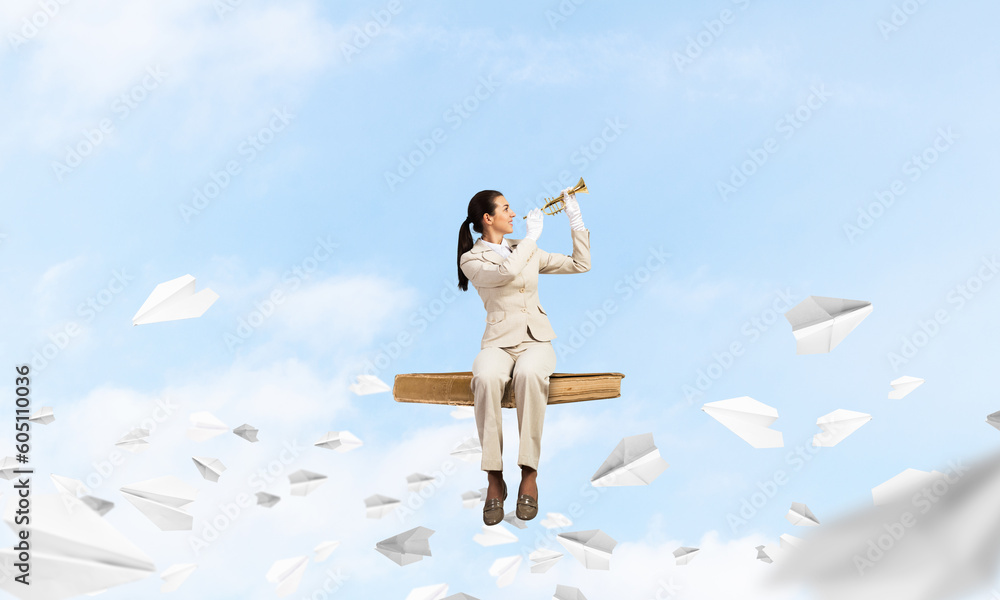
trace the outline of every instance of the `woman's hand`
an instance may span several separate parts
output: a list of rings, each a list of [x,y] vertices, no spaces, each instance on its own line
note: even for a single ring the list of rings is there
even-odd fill
[[[567,192],[568,188],[562,191],[562,196],[565,206],[565,211],[570,221],[571,229],[576,230],[581,230],[585,229],[580,208],[574,194],[568,194]]]
[[[543,220],[544,214],[541,209],[535,208],[529,212],[526,219],[527,229],[526,238],[530,238],[537,242],[538,239],[542,232],[543,226]]]

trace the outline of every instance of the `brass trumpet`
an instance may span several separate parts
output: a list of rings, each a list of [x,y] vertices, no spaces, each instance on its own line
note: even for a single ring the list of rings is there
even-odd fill
[[[565,204],[561,195],[557,197],[546,199],[546,204],[541,208],[545,214],[552,215],[559,213],[565,209]],[[578,183],[570,189],[566,190],[566,194],[585,193],[589,193],[583,178],[581,177]],[[521,218],[526,219],[527,215],[526,215]]]

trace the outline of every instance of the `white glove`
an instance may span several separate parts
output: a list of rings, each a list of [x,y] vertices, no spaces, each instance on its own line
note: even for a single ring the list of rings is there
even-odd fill
[[[527,229],[526,239],[527,237],[537,242],[538,239],[542,232],[543,226],[543,220],[544,214],[540,208],[535,208],[529,212],[526,219]]]
[[[575,197],[575,194],[567,194],[567,190],[563,190],[562,193],[563,200],[565,204],[565,211],[570,220],[571,230],[584,230],[585,228],[579,205]]]

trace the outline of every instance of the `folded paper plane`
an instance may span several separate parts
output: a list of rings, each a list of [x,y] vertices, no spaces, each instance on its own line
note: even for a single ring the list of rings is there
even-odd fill
[[[133,325],[143,324],[200,317],[219,297],[215,292],[207,288],[195,293],[196,279],[189,274],[157,285],[132,319]]]
[[[400,566],[404,566],[421,560],[426,556],[431,556],[429,544],[429,538],[435,531],[421,526],[412,529],[381,541],[376,544],[376,550],[381,553]]]
[[[622,486],[647,485],[657,478],[669,465],[661,456],[654,443],[652,432],[623,438],[604,462],[591,478],[592,486]]]
[[[872,419],[871,415],[844,409],[838,409],[818,419],[817,424],[823,431],[818,434],[814,435],[812,445],[816,447],[830,447],[835,446]]]
[[[701,407],[703,411],[755,448],[776,448],[783,447],[782,433],[768,428],[778,417],[777,410],[750,397],[745,396],[708,403]]]
[[[866,317],[873,311],[871,302],[815,296],[811,296],[788,311],[784,315],[791,325],[796,342],[797,354],[812,354],[829,352],[834,348]]]
[[[192,530],[193,517],[183,509],[193,502],[198,490],[173,476],[165,476],[124,486],[120,490],[127,500],[163,531]]]
[[[556,539],[579,561],[588,569],[603,570],[609,570],[611,554],[617,542],[601,530],[589,530],[585,531],[560,533]]]

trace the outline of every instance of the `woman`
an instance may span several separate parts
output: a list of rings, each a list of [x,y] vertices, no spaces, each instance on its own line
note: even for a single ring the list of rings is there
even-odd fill
[[[573,256],[545,252],[536,245],[543,228],[543,212],[537,208],[528,213],[526,238],[509,241],[502,236],[512,233],[515,214],[501,192],[485,189],[473,196],[468,206],[467,217],[460,230],[458,249],[458,269],[459,287],[466,292],[470,280],[485,303],[487,325],[479,352],[473,364],[471,385],[475,400],[475,416],[483,453],[481,467],[488,475],[488,486],[483,518],[487,526],[499,523],[504,517],[503,503],[508,493],[502,475],[501,401],[507,384],[513,379],[519,437],[518,463],[522,474],[515,514],[521,520],[531,520],[537,513],[537,471],[544,414],[548,399],[549,379],[556,366],[556,355],[550,341],[556,336],[538,299],[538,274],[581,273],[590,270],[589,230],[585,229],[576,196],[562,193],[570,223],[573,246]],[[474,244],[469,225],[481,236]]]

